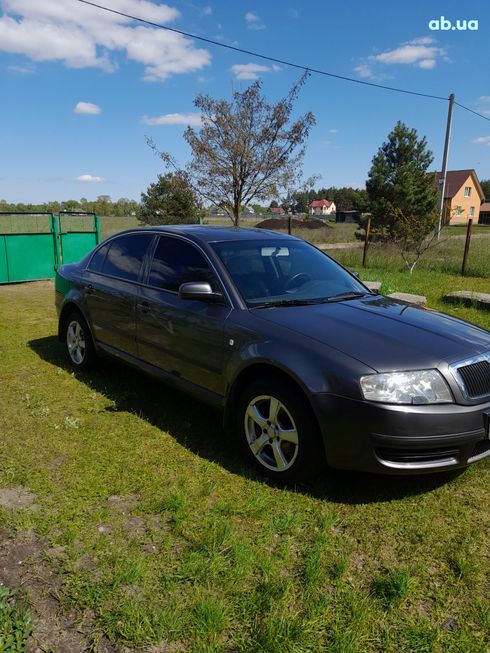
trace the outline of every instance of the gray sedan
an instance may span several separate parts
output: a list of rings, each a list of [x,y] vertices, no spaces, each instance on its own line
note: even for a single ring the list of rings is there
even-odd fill
[[[78,263],[61,266],[56,276],[56,304],[59,316],[59,338],[64,342],[69,362],[75,369],[88,369],[100,354],[114,356],[193,396],[223,409],[225,426],[232,426],[244,455],[257,469],[272,478],[293,481],[310,476],[325,466],[385,473],[417,473],[460,468],[490,455],[490,333],[453,317],[420,308],[370,292],[353,274],[311,245],[293,237],[260,230],[195,226],[132,229],[109,238]]]

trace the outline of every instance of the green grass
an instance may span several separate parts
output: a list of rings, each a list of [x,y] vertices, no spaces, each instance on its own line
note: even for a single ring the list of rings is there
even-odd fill
[[[0,507],[0,527],[20,533],[34,529],[46,542],[45,561],[61,581],[56,591],[62,613],[74,613],[88,631],[93,650],[104,635],[117,647],[139,648],[153,645],[172,650],[266,653],[338,652],[487,652],[489,647],[488,550],[490,516],[487,499],[490,465],[487,460],[459,474],[414,478],[385,478],[335,472],[299,488],[275,488],[244,469],[233,440],[221,430],[220,415],[129,369],[109,361],[91,374],[76,376],[66,367],[56,333],[51,283],[0,287],[0,461],[0,487],[24,486],[37,495],[38,510],[11,512]],[[404,291],[427,295],[429,305],[490,329],[490,313],[442,303],[444,293],[458,289],[489,291],[488,239],[485,233],[473,240],[467,277],[458,275],[463,238],[445,239],[408,275],[393,247],[370,247],[367,268],[362,268],[360,250],[333,250],[332,255],[367,280],[382,280],[382,292]],[[0,624],[25,640],[30,618],[6,589],[0,597]],[[335,229],[348,241],[350,225],[335,225]],[[116,220],[105,223],[106,232],[123,228]],[[53,546],[63,551],[62,559],[50,557]]]
[[[415,271],[421,270],[425,273],[446,273],[452,275],[460,275],[464,248],[464,238],[443,238],[439,243],[435,245],[422,256],[415,267]],[[490,277],[490,231],[487,235],[482,235],[472,240],[467,263],[466,276],[471,277]],[[373,244],[369,246],[367,258],[367,265],[372,268],[406,272],[407,269],[397,249],[390,245]],[[344,250],[334,250],[330,252],[344,264],[349,266],[361,268],[363,250],[351,248]]]
[[[31,617],[29,612],[13,591],[0,584],[0,653],[22,653],[25,649],[25,644],[31,632]]]
[[[57,338],[52,284],[45,282],[0,287],[0,488],[22,486],[36,494],[37,510],[9,511],[0,507],[0,527],[13,532],[35,531],[45,544],[46,584],[54,571],[60,614],[75,614],[94,649],[104,635],[117,647],[134,650],[155,645],[160,650],[235,653],[422,653],[485,653],[489,650],[488,553],[490,518],[488,496],[490,461],[484,461],[458,474],[412,478],[380,477],[333,471],[305,486],[280,489],[264,482],[244,467],[232,438],[221,430],[221,415],[128,368],[108,361],[92,373],[75,376],[65,363]],[[390,272],[373,266],[361,272],[367,278],[381,278],[384,291],[409,290],[426,294],[432,307],[441,308],[440,293],[452,287],[488,288],[488,278],[462,278],[420,269],[411,276],[394,268]],[[490,314],[470,309],[444,306],[447,311],[490,329]],[[356,253],[342,253],[350,265]]]

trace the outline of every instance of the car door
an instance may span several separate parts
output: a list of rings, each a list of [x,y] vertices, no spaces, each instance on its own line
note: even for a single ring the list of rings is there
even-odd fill
[[[137,309],[137,335],[139,358],[171,374],[191,382],[210,391],[220,394],[224,394],[223,367],[223,344],[224,322],[232,309],[226,300],[221,304],[179,298],[178,289],[182,283],[193,281],[208,281],[214,290],[223,291],[220,283],[206,256],[193,243],[177,236],[161,235],[157,241],[145,284],[141,286]]]
[[[97,341],[115,350],[135,356],[137,355],[135,310],[138,293],[138,282],[142,273],[143,261],[149,246],[154,237],[154,234],[135,233],[114,238],[96,251],[84,273],[84,301],[93,335]]]

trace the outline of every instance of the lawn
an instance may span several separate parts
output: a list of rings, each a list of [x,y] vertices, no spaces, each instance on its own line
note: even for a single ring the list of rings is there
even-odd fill
[[[488,586],[490,520],[488,496],[490,462],[486,460],[460,473],[411,478],[380,477],[331,471],[307,485],[294,488],[276,488],[253,475],[240,462],[232,436],[223,433],[219,414],[118,363],[107,361],[94,373],[76,376],[65,363],[57,336],[52,282],[0,286],[0,579],[7,588],[0,587],[0,651],[19,651],[33,623],[30,647],[46,651],[134,651],[168,652],[331,653],[486,653],[490,648]],[[442,273],[415,272],[413,276],[373,267],[363,271],[364,278],[382,279],[384,291],[409,289],[428,295],[431,305],[439,307],[439,294],[448,286],[483,288],[488,278],[461,279]],[[488,313],[456,307],[446,310],[490,328]],[[353,264],[356,253],[342,253]]]

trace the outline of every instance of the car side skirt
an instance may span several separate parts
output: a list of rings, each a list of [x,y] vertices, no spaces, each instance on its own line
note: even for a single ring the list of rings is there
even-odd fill
[[[225,402],[225,397],[196,385],[184,379],[163,370],[117,349],[99,341],[97,345],[100,351],[110,356],[123,361],[144,372],[156,378],[160,381],[201,401],[207,404],[217,408],[223,409]]]

